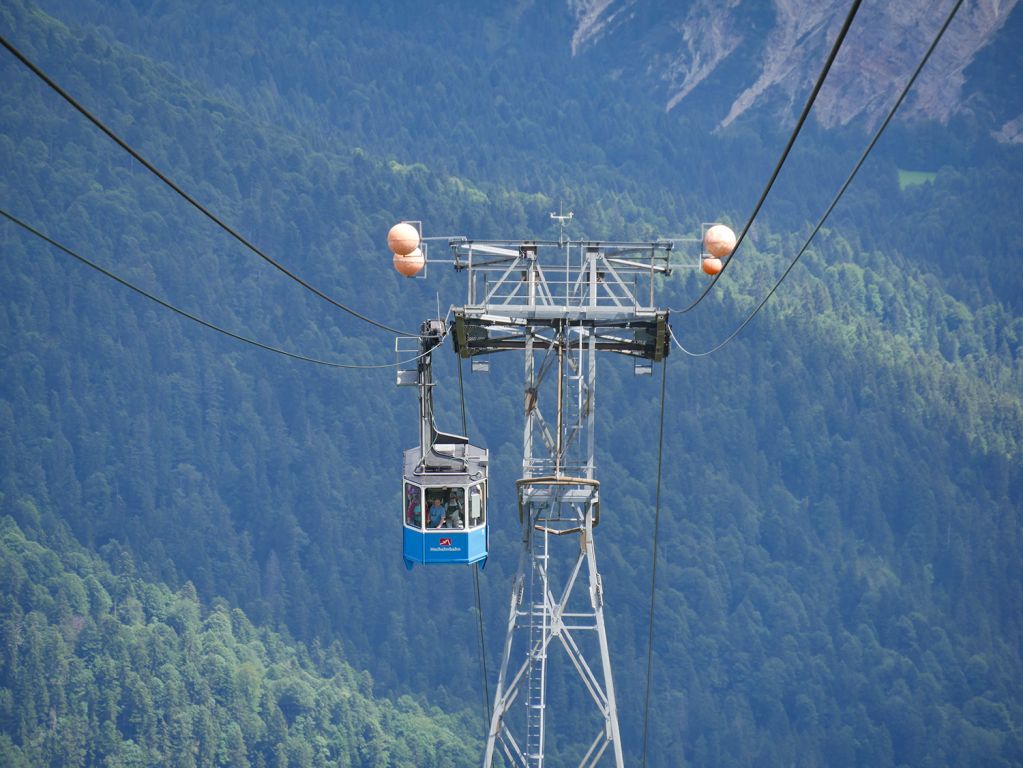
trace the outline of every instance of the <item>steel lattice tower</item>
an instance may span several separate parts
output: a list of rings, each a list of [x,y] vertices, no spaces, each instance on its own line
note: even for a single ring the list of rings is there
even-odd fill
[[[594,457],[597,355],[605,351],[636,357],[636,372],[649,372],[652,362],[662,360],[669,351],[667,312],[652,306],[657,276],[669,274],[672,241],[617,243],[556,241],[450,241],[456,269],[468,271],[468,302],[454,311],[454,343],[461,357],[480,358],[506,349],[524,351],[524,421],[522,477],[517,484],[521,535],[519,564],[513,586],[498,681],[483,765],[489,768],[499,752],[510,765],[532,768],[543,767],[548,721],[548,658],[560,647],[595,704],[596,733],[579,766],[595,766],[612,756],[618,768],[624,765],[613,679],[604,620],[604,595],[593,537],[600,518],[599,483],[595,476]]]

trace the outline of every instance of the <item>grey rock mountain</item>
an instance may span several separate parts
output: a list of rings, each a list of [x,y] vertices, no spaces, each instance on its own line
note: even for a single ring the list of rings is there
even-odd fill
[[[692,0],[682,3],[665,0],[567,0],[577,22],[570,41],[573,55],[601,54],[601,50],[627,50],[620,70],[642,77],[657,88],[666,109],[712,109],[718,127],[726,127],[755,107],[785,112],[799,108],[845,18],[849,2],[808,0]],[[882,118],[952,7],[951,1],[906,0],[899,2],[864,2],[818,101],[815,117],[825,127],[843,126],[861,118],[869,129]],[[1013,69],[1020,63],[1019,22],[1007,24],[1017,7],[1017,0],[968,0],[961,7],[904,108],[903,116],[946,122],[953,115],[974,109],[977,92],[992,103],[989,129],[1001,142],[1023,142],[1018,85],[968,71],[979,55],[989,48]],[[720,102],[707,95],[712,92],[730,95]]]

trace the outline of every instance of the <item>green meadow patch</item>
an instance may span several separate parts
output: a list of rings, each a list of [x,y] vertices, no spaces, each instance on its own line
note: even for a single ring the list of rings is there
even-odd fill
[[[899,169],[898,174],[900,190],[904,190],[912,186],[933,182],[936,176],[936,172],[918,171]]]

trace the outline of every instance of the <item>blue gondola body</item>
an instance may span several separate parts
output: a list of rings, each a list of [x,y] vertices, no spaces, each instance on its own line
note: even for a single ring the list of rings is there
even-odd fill
[[[488,551],[488,532],[485,525],[477,529],[463,532],[437,531],[419,531],[408,526],[404,527],[404,560],[407,568],[411,569],[415,563],[428,564],[464,564],[485,563]]]
[[[435,445],[424,462],[419,447],[405,451],[403,495],[403,557],[406,567],[411,570],[415,564],[476,564],[483,569],[488,555],[489,535],[486,504],[488,451],[466,443]]]

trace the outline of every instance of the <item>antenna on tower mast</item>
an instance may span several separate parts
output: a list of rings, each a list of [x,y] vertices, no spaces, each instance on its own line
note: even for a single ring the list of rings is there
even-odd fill
[[[563,205],[559,204],[559,213],[552,212],[549,214],[551,219],[558,221],[559,227],[559,246],[564,246],[566,242],[564,238],[564,229],[566,221],[571,220],[575,214],[571,211],[566,214],[563,211]]]

